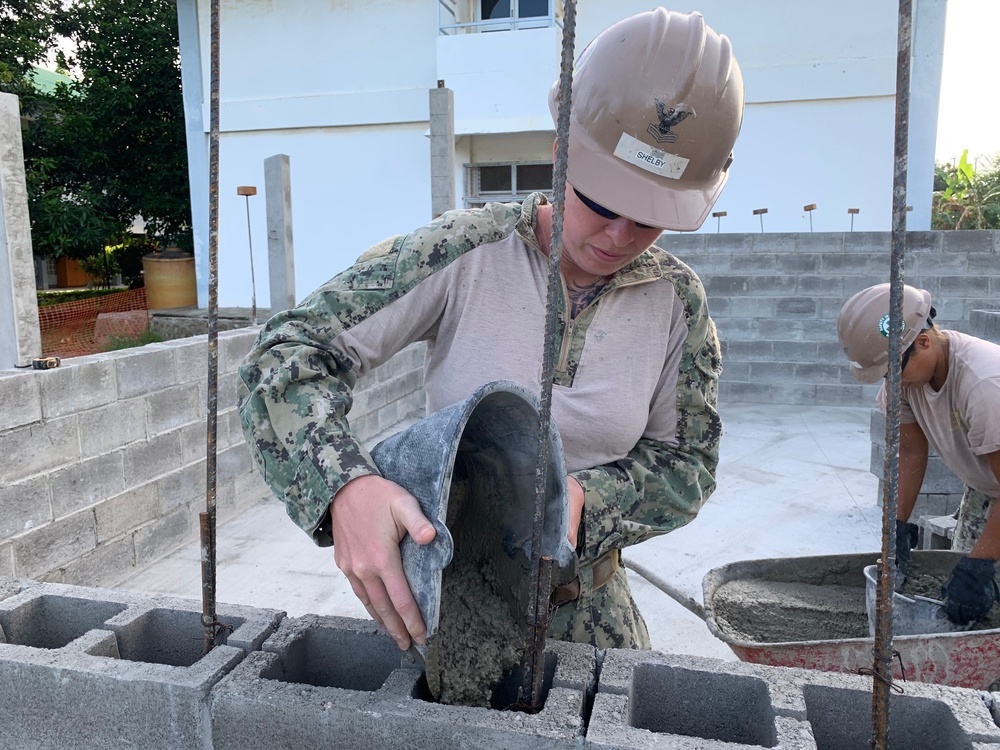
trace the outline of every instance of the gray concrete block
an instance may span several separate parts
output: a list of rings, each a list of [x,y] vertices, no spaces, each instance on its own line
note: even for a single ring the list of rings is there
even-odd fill
[[[209,698],[212,686],[272,632],[282,616],[280,612],[227,605],[218,606],[218,619],[234,628],[207,656],[202,653],[200,601],[137,596],[118,592],[59,585],[34,585],[0,602],[0,623],[8,636],[6,644],[0,643],[0,701],[4,706],[5,721],[0,724],[0,746],[34,748],[41,750],[126,747],[189,750],[210,747]]]
[[[29,371],[4,370],[0,372],[0,432],[2,432],[39,421],[42,417],[40,377],[46,373]]]
[[[953,276],[939,276],[939,292],[942,298],[957,298],[990,299],[990,276],[955,275]]]
[[[970,256],[966,254],[956,254],[927,253],[907,256],[907,271],[923,276],[930,275],[961,275],[969,272],[969,266]]]
[[[59,569],[60,577],[58,582],[69,584],[91,586],[105,586],[117,584],[136,572],[134,548],[132,536],[127,535],[117,539],[99,544],[95,549],[72,561],[65,564]]]
[[[180,459],[181,465],[185,466],[193,462],[204,459],[207,454],[207,420],[195,422],[185,425],[179,429]],[[221,428],[217,425],[216,441],[218,446],[220,441]]]
[[[125,487],[130,488],[140,485],[176,469],[180,466],[180,430],[174,430],[152,437],[148,440],[130,444],[124,448],[124,467]]]
[[[166,515],[180,507],[192,504],[204,499],[207,485],[206,471],[205,466],[207,461],[203,458],[193,463],[187,464],[155,480],[160,501],[160,515]]]
[[[843,235],[844,240],[843,253],[884,253],[888,264],[891,237],[889,232],[848,232]]]
[[[750,363],[750,381],[754,382],[771,383],[778,383],[789,382],[794,379],[795,367],[794,363],[780,362],[771,362],[754,362]]]
[[[755,321],[758,340],[775,342],[784,341],[802,341],[804,337],[804,321],[786,318],[760,319]],[[780,306],[780,300],[776,303]]]
[[[80,456],[80,445],[77,416],[70,416],[16,428],[0,437],[0,449],[8,459],[0,464],[0,484],[13,483],[38,473],[51,470],[76,461]]]
[[[207,356],[207,336],[203,335],[165,342],[172,349],[177,377],[176,384],[200,382],[207,378],[208,361]]]
[[[128,350],[114,358],[119,398],[128,398],[145,394],[172,386],[177,380],[177,375],[174,358],[174,349],[160,344],[152,344]]]
[[[146,438],[146,400],[141,398],[121,400],[109,405],[83,411],[78,415],[82,456],[94,456],[108,452]]]
[[[771,297],[761,298],[747,296],[743,293],[736,292],[737,296],[731,298],[729,302],[729,317],[767,318],[775,317],[775,299]]]
[[[116,451],[78,462],[53,472],[49,476],[52,494],[52,508],[55,519],[76,511],[91,506],[105,498],[120,493],[124,490],[123,463],[122,451]]]
[[[773,344],[773,353],[775,361],[793,362],[802,363],[813,363],[817,361],[818,357],[818,347],[816,343],[810,342],[786,341],[775,341]]]
[[[427,747],[442,748],[579,748],[583,735],[584,685],[589,683],[593,667],[593,650],[586,647],[549,642],[546,653],[546,693],[542,710],[534,715],[493,709],[443,705],[431,702],[419,665],[398,651],[392,641],[371,622],[339,618],[310,616],[282,622],[278,632],[264,644],[262,653],[252,654],[213,689],[212,712],[213,746],[215,750],[256,750],[284,745],[302,750],[328,748],[331,737],[345,738],[345,745],[359,750]],[[516,680],[506,679],[493,698],[500,704],[507,705]]]
[[[39,379],[41,393],[43,416],[47,419],[58,417],[115,402],[117,398],[117,387],[114,363],[97,357],[86,357],[66,360],[63,366],[44,372],[44,377]]]
[[[812,317],[816,315],[817,311],[817,303],[815,297],[810,296],[806,297],[793,297],[776,300],[775,305],[776,312],[779,316],[786,317]]]
[[[757,278],[748,276],[736,275],[724,275],[718,274],[703,280],[706,291],[709,295],[728,296],[743,296],[749,294],[751,279]]]
[[[151,482],[113,496],[96,505],[94,509],[96,522],[97,542],[101,544],[131,531],[160,516],[160,501],[157,483]]]
[[[942,253],[958,253],[962,254],[984,252],[992,252],[995,240],[995,232],[991,230],[964,230],[962,231],[947,231],[941,232],[942,244],[941,249]]]
[[[220,332],[218,337],[219,355],[219,373],[234,373],[254,344],[260,331],[253,327]]]
[[[92,550],[96,547],[96,529],[93,511],[88,509],[49,523],[13,540],[14,566],[18,575],[27,578],[35,578],[58,568]]]
[[[796,252],[800,254],[807,253],[821,255],[842,254],[845,240],[845,234],[840,232],[804,232],[796,235]]]
[[[246,444],[239,444],[221,451],[217,455],[217,481],[221,484],[234,482],[239,477],[247,474],[255,469],[250,450]]]
[[[5,539],[48,523],[52,520],[51,495],[48,478],[43,476],[0,487],[0,539]]]
[[[187,384],[164,389],[148,394],[148,433],[152,436],[201,419],[202,404],[198,384]]]
[[[906,251],[908,255],[912,254],[914,256],[918,255],[940,253],[942,249],[944,235],[948,232],[938,231],[908,231],[906,235]]]
[[[12,578],[14,575],[14,560],[13,543],[8,541],[6,542],[0,542],[0,599],[5,598],[5,593],[6,589],[3,581],[4,577]],[[3,642],[2,634],[0,634],[0,642]]]
[[[723,341],[722,346],[722,352],[723,364],[728,360],[745,361],[772,361],[774,357],[774,343],[766,341]]]
[[[753,276],[748,278],[749,284],[748,291],[752,296],[763,297],[782,297],[795,296],[797,289],[797,280],[794,276],[778,275],[769,275],[767,276]]]
[[[191,541],[197,534],[197,518],[186,505],[177,510],[137,530],[134,534],[134,544],[137,568],[143,568],[184,544]]]

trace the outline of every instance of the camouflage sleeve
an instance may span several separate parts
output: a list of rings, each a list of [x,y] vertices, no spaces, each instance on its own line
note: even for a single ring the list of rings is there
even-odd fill
[[[676,445],[642,438],[625,458],[611,464],[573,473],[585,491],[582,551],[582,559],[594,559],[611,549],[629,546],[680,527],[691,521],[714,490],[722,425],[716,408],[718,379],[721,369],[720,347],[714,321],[709,317],[704,289],[695,274],[689,271],[674,280],[675,288],[683,303],[688,333],[683,343],[676,394]]]
[[[492,204],[485,210],[450,212],[408,235],[388,239],[365,252],[354,265],[312,293],[297,308],[277,314],[268,321],[239,369],[238,398],[242,427],[254,459],[266,483],[285,504],[289,516],[321,546],[332,545],[331,529],[324,523],[331,499],[341,487],[358,476],[379,473],[368,451],[352,431],[347,416],[353,403],[352,392],[358,377],[415,341],[427,339],[434,326],[439,295],[425,295],[413,299],[433,298],[433,303],[422,305],[419,317],[405,314],[413,305],[398,314],[390,313],[376,340],[355,341],[356,325],[377,314],[468,250],[512,231],[520,213],[508,204]],[[344,345],[350,339],[356,346]]]

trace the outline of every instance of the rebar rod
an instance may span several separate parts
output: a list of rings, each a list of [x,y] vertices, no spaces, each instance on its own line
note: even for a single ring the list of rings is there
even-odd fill
[[[217,627],[216,614],[216,495],[218,352],[218,259],[219,189],[219,12],[220,0],[211,0],[210,61],[210,127],[209,150],[209,235],[208,326],[206,476],[206,511],[200,514],[202,590],[202,617],[204,652],[208,653],[215,645]]]
[[[248,234],[249,260],[251,276],[252,309],[251,320],[252,324],[256,326],[258,322],[257,319],[257,313],[255,283],[254,262],[252,246],[252,239],[251,224],[249,206],[249,194],[245,196],[246,204],[246,210]]]
[[[912,25],[912,0],[900,0],[898,22],[891,248],[890,263],[890,289],[887,417],[886,422],[881,561],[878,570],[875,634],[873,651],[872,726],[871,747],[875,750],[887,750],[889,727],[889,699],[892,682],[891,671],[893,647],[892,618],[896,567],[894,563],[895,547],[896,512],[898,499],[899,431],[901,393],[901,337],[904,323],[902,306],[906,233],[906,193]]]
[[[560,74],[557,99],[556,156],[553,171],[553,207],[542,367],[540,377],[541,386],[538,429],[539,449],[535,475],[535,501],[530,554],[530,586],[528,614],[528,645],[522,665],[521,705],[528,713],[540,710],[544,670],[543,655],[550,608],[551,560],[544,564],[541,553],[546,492],[549,482],[549,435],[551,427],[551,396],[555,365],[558,312],[562,284],[560,275],[561,245],[564,209],[569,123],[575,36],[576,0],[565,0]]]

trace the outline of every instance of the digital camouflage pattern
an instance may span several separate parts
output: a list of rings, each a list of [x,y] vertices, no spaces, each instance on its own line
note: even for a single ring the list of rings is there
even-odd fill
[[[952,550],[969,552],[978,541],[982,534],[992,505],[997,499],[967,486],[959,508],[956,526],[952,542]]]
[[[411,234],[388,239],[367,251],[354,265],[315,291],[295,309],[279,313],[268,322],[240,368],[239,407],[243,428],[254,457],[269,487],[285,502],[289,516],[322,546],[333,543],[326,517],[329,503],[335,492],[354,477],[377,472],[369,454],[351,431],[347,416],[356,379],[365,373],[333,343],[339,335],[410,291],[422,281],[479,245],[500,240],[515,231],[532,247],[536,247],[533,228],[537,206],[546,199],[535,193],[522,204],[488,204],[485,208],[450,212]],[[705,291],[695,272],[672,255],[654,246],[616,274],[587,309],[567,326],[564,304],[558,327],[564,339],[554,381],[571,386],[590,322],[601,299],[625,285],[663,279],[671,282],[683,305],[688,331],[681,356],[676,405],[676,446],[644,438],[624,458],[614,463],[572,473],[585,491],[583,534],[580,541],[581,593],[579,600],[558,608],[549,635],[606,646],[650,647],[645,625],[632,600],[623,568],[596,593],[590,584],[589,564],[607,551],[635,544],[687,524],[714,490],[721,426],[716,406],[721,357],[715,326],[708,314]]]

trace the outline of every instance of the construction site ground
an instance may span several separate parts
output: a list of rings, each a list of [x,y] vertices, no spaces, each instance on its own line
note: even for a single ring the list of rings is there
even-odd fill
[[[718,487],[697,518],[686,527],[625,551],[625,560],[633,559],[700,602],[702,577],[709,570],[736,560],[877,551],[881,544],[881,516],[877,480],[870,472],[869,408],[730,404],[720,407],[725,429],[718,472]],[[332,548],[317,548],[285,515],[283,504],[275,500],[257,506],[218,527],[218,600],[222,602],[283,610],[295,618],[307,613],[365,618],[369,617],[334,564]],[[632,571],[628,572],[633,592],[649,627],[653,648],[662,652],[737,660],[726,644],[714,638],[701,620]],[[193,542],[122,583],[118,589],[201,598],[200,547]]]

